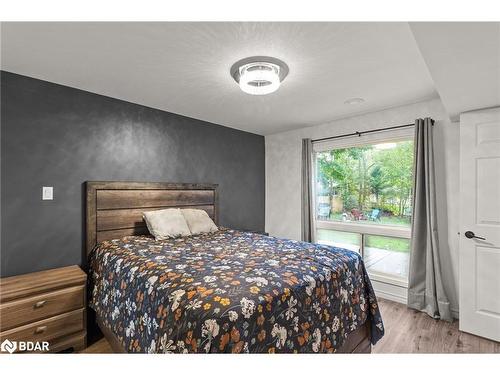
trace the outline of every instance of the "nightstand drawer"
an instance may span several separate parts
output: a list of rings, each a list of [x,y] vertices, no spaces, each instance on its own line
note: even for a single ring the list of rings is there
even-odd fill
[[[0,306],[0,331],[4,331],[16,327],[70,311],[82,308],[84,304],[84,286],[78,286],[59,290],[5,303]]]
[[[66,313],[33,323],[19,327],[0,333],[0,342],[7,338],[12,341],[50,341],[55,339],[61,337],[84,330],[84,308]]]

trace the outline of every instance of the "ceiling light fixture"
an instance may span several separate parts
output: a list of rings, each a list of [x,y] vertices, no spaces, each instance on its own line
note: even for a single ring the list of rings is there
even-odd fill
[[[362,98],[350,98],[344,102],[344,104],[351,105],[355,105],[364,103],[366,101]]]
[[[246,93],[253,95],[264,95],[269,94],[277,90],[282,82],[288,74],[289,70],[288,66],[282,61],[276,58],[261,56],[254,56],[237,61],[230,69],[230,73],[234,80],[238,83],[241,90]]]

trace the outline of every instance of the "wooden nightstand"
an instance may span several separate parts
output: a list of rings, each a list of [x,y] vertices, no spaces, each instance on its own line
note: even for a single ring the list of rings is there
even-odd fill
[[[49,352],[57,352],[72,348],[75,352],[84,349],[86,345],[86,274],[77,266],[71,266],[5,278],[0,279],[0,343],[7,339],[17,343],[21,341],[49,342]],[[18,352],[20,345],[16,345]]]

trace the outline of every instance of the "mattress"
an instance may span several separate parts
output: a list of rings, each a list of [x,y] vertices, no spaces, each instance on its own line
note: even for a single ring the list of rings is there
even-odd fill
[[[360,254],[344,249],[226,229],[212,233],[160,241],[148,236],[135,236],[101,242],[90,254],[90,304],[100,320],[116,337],[127,352],[164,353],[213,353],[217,352],[248,353],[307,353],[334,352],[341,347],[349,334],[368,321],[371,328],[371,340],[374,345],[385,333],[376,298]]]

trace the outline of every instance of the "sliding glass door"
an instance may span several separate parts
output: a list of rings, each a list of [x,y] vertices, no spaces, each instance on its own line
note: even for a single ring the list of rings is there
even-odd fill
[[[356,138],[314,143],[314,192],[313,203],[315,210],[315,242],[322,243],[355,251],[362,254],[368,271],[373,279],[400,285],[407,285],[411,231],[413,172],[413,129],[404,129],[396,132],[374,134]]]

